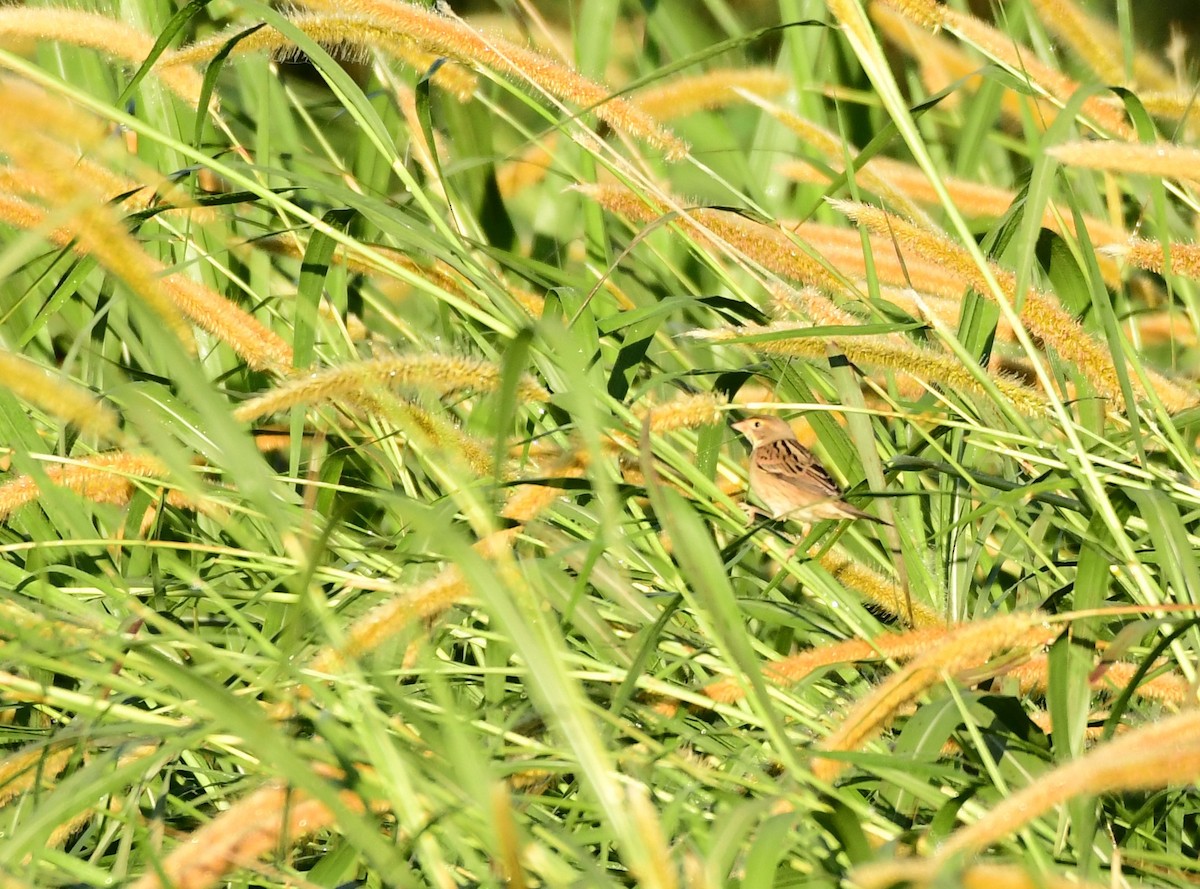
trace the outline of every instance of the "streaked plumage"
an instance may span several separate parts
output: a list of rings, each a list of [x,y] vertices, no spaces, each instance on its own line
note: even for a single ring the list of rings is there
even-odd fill
[[[752,446],[749,463],[749,491],[764,504],[774,519],[790,519],[806,525],[824,519],[837,520],[863,518],[883,524],[887,523],[845,502],[843,492],[811,452],[800,444],[790,426],[781,417],[755,416],[734,424],[733,428],[743,434]]]

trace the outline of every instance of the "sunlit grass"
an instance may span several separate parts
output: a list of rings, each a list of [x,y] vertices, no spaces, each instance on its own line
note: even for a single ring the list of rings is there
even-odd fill
[[[0,872],[16,886],[636,886],[1050,885],[1193,885],[1198,875],[1195,698],[1200,497],[1194,165],[1183,103],[1193,85],[1066,0],[1006,5],[991,23],[933,2],[575,4],[497,23],[385,0],[281,10],[250,0],[185,10],[141,1],[77,11],[33,3],[0,15],[0,465]],[[743,411],[783,413],[858,504],[874,497],[891,527],[822,523],[807,531],[747,517],[743,445],[727,428]]]

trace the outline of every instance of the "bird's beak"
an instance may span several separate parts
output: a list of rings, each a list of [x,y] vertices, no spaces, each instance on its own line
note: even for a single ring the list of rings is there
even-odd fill
[[[731,428],[745,435],[750,425],[751,421],[747,419],[731,424]]]

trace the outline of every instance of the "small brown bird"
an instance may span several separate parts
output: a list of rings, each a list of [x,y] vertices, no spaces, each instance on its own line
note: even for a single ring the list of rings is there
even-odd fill
[[[804,525],[826,519],[838,520],[863,518],[882,524],[890,524],[845,502],[842,490],[810,451],[801,445],[790,426],[782,418],[771,416],[755,416],[733,424],[733,428],[743,434],[752,446],[749,462],[749,489],[768,509],[772,518],[794,520]]]

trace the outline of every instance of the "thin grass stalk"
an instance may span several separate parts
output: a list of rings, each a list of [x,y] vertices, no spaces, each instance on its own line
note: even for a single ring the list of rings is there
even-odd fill
[[[450,157],[450,151],[443,135],[439,130],[431,130],[429,135],[433,141],[427,138],[419,109],[415,91],[402,84],[394,84],[393,95],[409,132],[409,150],[427,178],[429,193],[440,201],[449,202],[439,164],[434,158]]]
[[[1012,38],[971,15],[944,7],[944,28],[1026,81],[1035,86],[1046,99],[1058,105],[1083,88],[1080,83],[1040,61],[1032,49],[1015,43]],[[1095,96],[1091,96],[1083,101],[1081,108],[1083,115],[1092,125],[1116,138],[1132,141],[1138,137],[1122,109],[1114,108]]]

